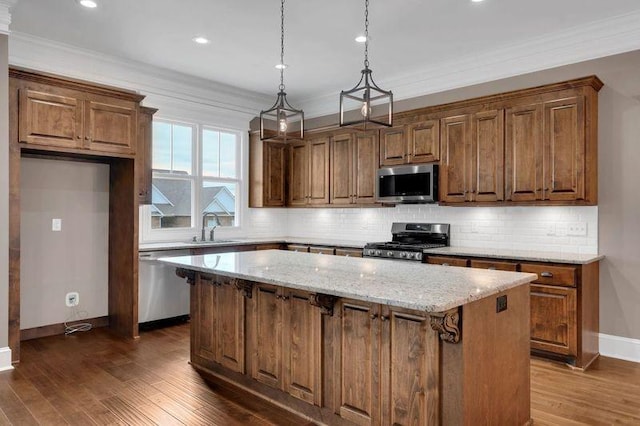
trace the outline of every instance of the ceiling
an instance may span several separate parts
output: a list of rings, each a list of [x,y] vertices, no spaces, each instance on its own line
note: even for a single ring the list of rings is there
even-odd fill
[[[273,67],[279,60],[279,23],[280,2],[276,0],[97,0],[100,6],[94,10],[80,7],[75,0],[19,0],[12,10],[11,30],[74,46],[187,74],[262,94],[276,94],[280,72]],[[521,44],[614,17],[640,11],[640,1],[636,0],[486,0],[478,4],[467,0],[370,0],[370,59],[373,75],[379,85],[411,77],[430,67],[464,58],[468,61],[500,49],[512,48]],[[285,61],[289,66],[285,73],[285,84],[292,100],[306,100],[338,93],[356,84],[363,61],[363,45],[355,42],[354,37],[362,32],[364,2],[360,0],[288,1],[285,6]],[[212,43],[198,46],[191,39],[198,34],[208,37]]]

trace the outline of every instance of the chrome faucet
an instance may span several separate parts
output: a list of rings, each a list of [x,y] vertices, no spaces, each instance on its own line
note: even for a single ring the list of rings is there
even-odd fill
[[[221,225],[220,220],[217,214],[213,212],[204,212],[202,220],[201,241],[206,241],[205,231],[207,227],[207,218],[211,216],[214,216],[216,220],[216,224],[211,228],[210,233],[210,241],[214,241],[214,232],[216,227]]]

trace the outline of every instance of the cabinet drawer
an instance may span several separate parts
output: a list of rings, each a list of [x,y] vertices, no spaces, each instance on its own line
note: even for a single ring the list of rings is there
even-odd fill
[[[309,252],[309,246],[296,244],[288,244],[287,246],[287,250],[293,251],[304,252]]]
[[[531,335],[531,348],[564,355],[577,356],[577,300],[576,289],[532,284],[530,289],[531,299],[531,315],[530,319]]]
[[[335,253],[335,249],[331,247],[316,247],[312,246],[308,249],[310,253],[323,254],[334,255]]]
[[[472,259],[470,262],[470,266],[473,268],[477,268],[495,270],[509,271],[513,271],[513,272],[517,271],[518,264],[517,263],[497,261],[481,260],[476,260]]]
[[[443,256],[428,256],[427,263],[432,264],[436,264],[446,266],[468,267],[468,259],[464,258]]]
[[[335,253],[335,255],[339,256],[354,257],[363,257],[363,250],[361,249],[352,249],[336,248]]]
[[[282,244],[276,243],[272,243],[274,244],[260,244],[256,246],[256,250],[279,250],[283,249],[284,245]]]
[[[534,273],[538,275],[538,279],[532,282],[534,283],[550,285],[556,285],[572,287],[576,287],[577,277],[577,267],[571,266],[554,266],[539,264],[531,264],[523,263],[521,266],[521,272]]]

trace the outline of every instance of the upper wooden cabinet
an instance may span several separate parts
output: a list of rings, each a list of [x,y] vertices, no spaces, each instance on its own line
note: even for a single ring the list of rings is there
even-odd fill
[[[304,141],[297,141],[290,144],[289,149],[289,183],[288,206],[320,205],[329,203],[329,173],[330,139],[329,135],[319,135]]]
[[[38,147],[35,149],[58,150],[62,149],[66,152],[96,153],[118,156],[135,156],[138,143],[138,117],[139,103],[144,97],[135,93],[25,70],[10,68],[11,90],[16,92],[19,108],[17,116],[19,142]]]
[[[375,181],[378,164],[378,134],[375,130],[370,132],[340,133],[333,136],[331,142],[331,173],[330,186],[331,192],[330,203],[338,205],[357,204],[375,204]]]
[[[138,143],[135,167],[138,185],[138,202],[141,204],[152,204],[152,124],[153,114],[158,110],[153,108],[141,107],[139,111],[138,122]]]
[[[250,141],[249,160],[250,164],[249,171],[249,207],[282,207],[286,204],[285,181],[287,158],[286,151],[287,145],[281,142],[265,141],[261,141],[258,133],[251,133],[249,136]]]
[[[440,155],[439,123],[437,119],[435,120],[425,120],[417,121],[413,120],[408,124],[380,130],[380,166],[388,166],[417,163],[433,162],[439,160]]]

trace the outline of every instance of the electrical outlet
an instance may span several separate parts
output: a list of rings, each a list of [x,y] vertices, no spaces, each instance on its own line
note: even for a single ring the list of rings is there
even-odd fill
[[[57,232],[61,231],[62,225],[62,219],[58,218],[54,218],[53,220],[52,218],[52,231],[56,231]]]
[[[76,306],[79,304],[79,293],[77,292],[70,292],[66,294],[65,301],[67,307],[71,307]]]
[[[568,224],[568,226],[567,235],[572,236],[586,236],[587,234],[587,223],[585,222],[573,222]]]

